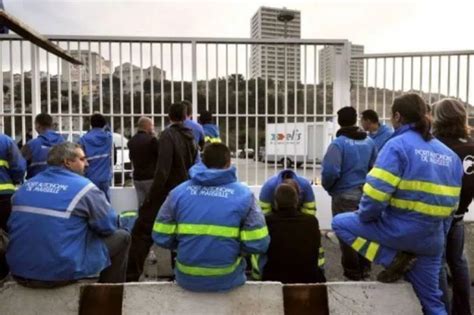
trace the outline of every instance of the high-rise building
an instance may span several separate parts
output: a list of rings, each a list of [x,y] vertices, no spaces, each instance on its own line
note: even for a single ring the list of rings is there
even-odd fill
[[[137,92],[141,91],[142,84],[147,80],[151,80],[152,76],[154,81],[160,82],[163,75],[163,80],[166,80],[166,71],[162,70],[155,66],[142,69],[139,67],[134,65],[127,62],[127,63],[122,64],[122,79],[123,89],[124,93]],[[117,66],[114,71],[113,75],[118,78],[120,77],[120,66]],[[143,75],[143,83],[141,80]]]
[[[280,80],[285,80],[285,63],[286,65],[286,77],[288,81],[300,80],[300,49],[299,45],[286,45],[286,64],[285,61],[285,45],[252,45],[250,65],[251,63],[251,76],[264,78],[268,75],[269,80],[277,78]],[[256,39],[287,38],[301,38],[301,16],[300,11],[276,8],[264,7],[260,7],[251,20],[251,38]],[[285,23],[279,20],[278,17],[282,12],[293,16],[292,20]]]
[[[336,64],[336,55],[342,53],[342,46],[328,46],[318,51],[319,65],[319,82],[321,83],[325,82],[329,84],[334,81],[335,72]],[[350,68],[350,80],[353,85],[358,85],[362,86],[364,83],[364,63],[362,59],[351,59]],[[352,44],[351,47],[351,56],[364,54],[364,46]]]

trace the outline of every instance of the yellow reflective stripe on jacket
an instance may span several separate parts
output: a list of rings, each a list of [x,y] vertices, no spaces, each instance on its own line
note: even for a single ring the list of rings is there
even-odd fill
[[[307,203],[303,203],[302,208],[300,209],[302,213],[305,213],[311,215],[316,215],[316,203],[314,202],[305,202]]]
[[[205,142],[216,143],[221,143],[221,139],[217,137],[215,137],[205,136]]]
[[[176,260],[176,266],[179,271],[186,274],[196,276],[223,276],[234,272],[239,265],[241,261],[241,256],[236,261],[236,262],[229,266],[225,267],[201,267],[185,265]]]
[[[138,212],[136,211],[125,211],[127,212],[122,212],[120,215],[121,218],[127,217],[131,217],[138,216]]]
[[[417,191],[437,195],[456,197],[460,195],[461,188],[456,186],[452,186],[442,185],[426,181],[408,180],[403,179],[387,171],[380,168],[373,168],[369,173],[370,176],[374,177],[402,190]]]
[[[374,167],[369,173],[368,175],[383,181],[395,187],[397,187],[401,180],[401,178],[395,175],[390,172],[380,168]]]
[[[271,203],[260,201],[259,200],[259,205],[261,209],[264,214],[267,214],[271,212],[272,207]]]
[[[363,192],[368,196],[377,201],[383,202],[388,201],[391,197],[392,196],[388,194],[375,188],[371,185],[368,183],[366,183],[363,188]]]
[[[240,235],[240,239],[243,241],[253,241],[262,239],[268,236],[268,230],[266,226],[260,228],[252,230],[241,230]]]
[[[9,164],[8,161],[0,159],[0,167],[4,167],[9,168]]]
[[[16,189],[15,185],[14,185],[10,183],[6,183],[4,184],[0,184],[0,191],[7,190],[16,190]]]
[[[155,222],[153,227],[153,231],[157,233],[168,234],[175,234],[176,232],[176,224],[171,224],[159,222]]]
[[[353,243],[352,242],[351,247],[362,255],[370,261],[372,262],[375,258],[377,254],[380,247],[378,243],[370,241],[369,242],[367,240],[361,237],[357,237]],[[367,249],[364,254],[361,250],[365,245],[368,242],[368,245]]]
[[[446,217],[450,216],[452,212],[455,208],[455,206],[451,207],[433,205],[425,203],[418,201],[407,200],[395,198],[390,199],[390,205],[401,209],[415,211],[427,215],[438,217]]]
[[[170,224],[158,222],[155,222],[154,227],[154,232],[166,234],[176,234],[199,235],[204,235],[220,237],[237,238],[239,235],[240,228],[236,227],[232,227],[215,225],[195,224]]]
[[[460,187],[441,185],[429,182],[424,181],[406,180],[401,180],[400,184],[399,184],[398,188],[404,190],[419,191],[431,194],[446,196],[455,197],[459,197],[461,189]]]
[[[178,224],[177,231],[178,234],[202,235],[221,237],[235,238],[239,236],[239,227],[232,227],[215,225],[195,224]]]

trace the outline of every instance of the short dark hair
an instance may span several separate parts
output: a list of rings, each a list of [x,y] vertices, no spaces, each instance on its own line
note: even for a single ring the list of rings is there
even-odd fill
[[[52,116],[46,113],[39,113],[35,118],[35,124],[37,124],[45,128],[51,128],[53,125],[53,121]]]
[[[231,159],[230,149],[225,144],[221,143],[210,143],[205,146],[202,158],[203,163],[209,168],[223,169],[228,165]]]
[[[342,108],[337,112],[338,118],[338,124],[342,127],[348,127],[353,126],[356,124],[357,120],[357,114],[356,110],[352,107],[351,106],[347,106]]]
[[[186,118],[186,106],[182,103],[175,103],[170,106],[168,114],[170,119],[173,121],[184,121]]]
[[[213,116],[212,112],[208,111],[205,110],[200,113],[199,122],[202,124],[208,124],[212,123]]]
[[[186,100],[182,100],[182,105],[183,103],[186,107],[186,112],[187,116],[191,116],[193,112],[192,103],[190,101]]]
[[[90,123],[91,127],[96,128],[102,128],[106,126],[107,122],[105,118],[102,114],[98,113],[94,113],[90,118]]]
[[[469,135],[469,127],[467,123],[467,113],[464,104],[459,100],[448,98],[446,98],[439,101],[433,105],[433,132],[435,136],[450,138],[467,138]]]
[[[286,208],[291,208],[295,209],[298,208],[299,200],[298,193],[294,186],[288,183],[282,183],[276,188],[274,198],[277,209]]]
[[[363,120],[367,120],[373,123],[379,123],[379,118],[377,112],[371,109],[367,109],[361,113],[361,116]]]

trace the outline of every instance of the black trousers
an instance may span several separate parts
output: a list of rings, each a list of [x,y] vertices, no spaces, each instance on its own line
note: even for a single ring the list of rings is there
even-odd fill
[[[350,246],[346,244],[341,240],[339,239],[341,254],[341,262],[344,272],[344,276],[352,280],[357,281],[362,280],[367,277],[370,271],[371,266],[371,262],[357,252]],[[355,189],[348,192],[345,192],[332,197],[332,208],[333,216],[346,212],[351,212],[357,210],[362,193],[362,189]]]
[[[168,192],[155,192],[153,186],[143,204],[139,209],[138,213],[138,217],[131,232],[131,245],[129,253],[129,257],[127,271],[127,282],[135,282],[139,280],[140,276],[143,272],[144,263],[149,253],[150,247],[154,244],[151,236],[154,223],[158,212],[161,206],[164,202],[167,196]]]
[[[7,227],[7,222],[11,212],[12,207],[11,204],[11,200],[12,194],[7,194],[3,195],[0,195],[0,228],[7,232],[8,232]],[[0,252],[0,280],[7,276],[9,272],[9,271],[4,252],[2,255]]]

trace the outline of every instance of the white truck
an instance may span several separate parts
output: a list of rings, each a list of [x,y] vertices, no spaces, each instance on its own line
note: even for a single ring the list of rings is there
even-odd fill
[[[308,164],[321,163],[328,146],[334,137],[333,122],[310,122],[302,123],[286,122],[288,123],[266,124],[266,136],[264,161],[271,163],[281,163],[284,167],[286,162],[286,167],[292,167],[295,162],[298,168],[305,162]]]

